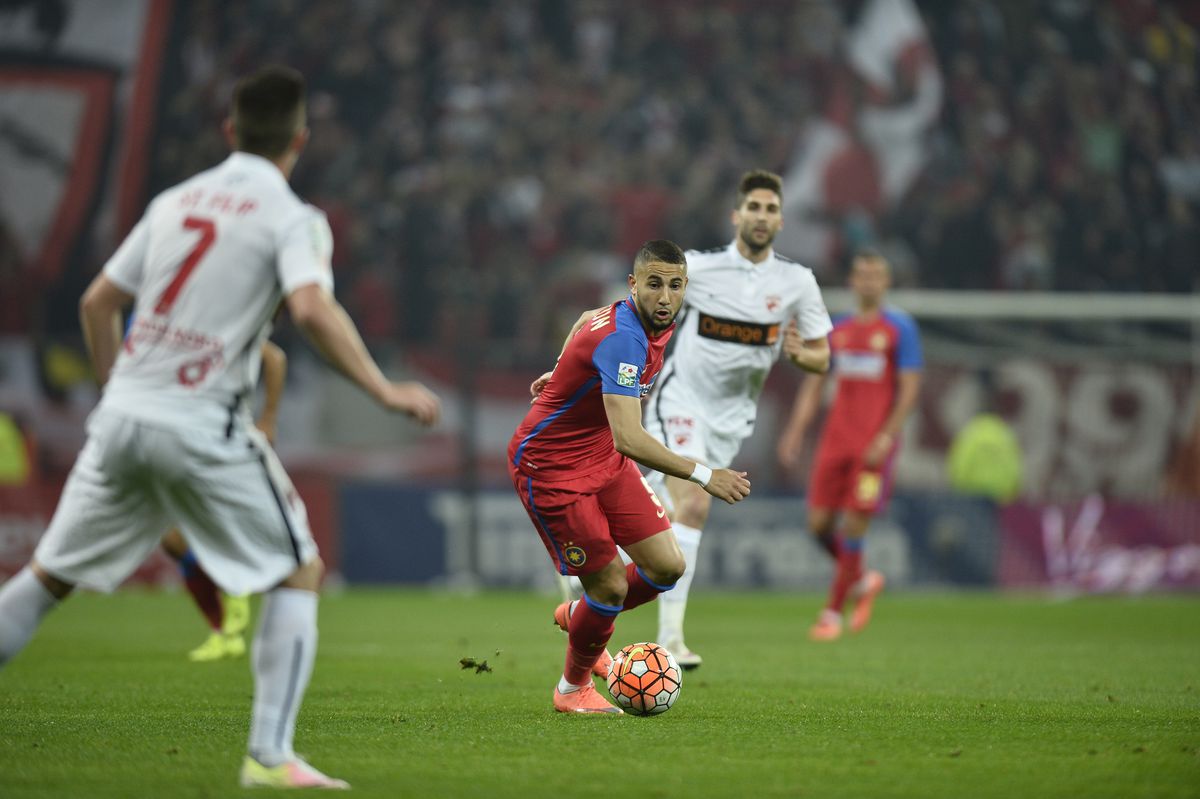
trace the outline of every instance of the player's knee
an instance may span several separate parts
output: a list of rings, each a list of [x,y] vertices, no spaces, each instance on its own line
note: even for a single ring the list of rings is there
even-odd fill
[[[670,557],[646,571],[647,576],[656,584],[662,586],[674,585],[684,574],[686,570],[686,563],[681,553],[673,553]]]
[[[810,511],[808,519],[809,528],[813,535],[819,536],[833,532],[835,525],[835,518],[832,512],[822,510]]]
[[[284,587],[313,591],[318,591],[325,572],[325,567],[321,557],[316,557],[302,565],[283,582]]]
[[[48,573],[41,565],[36,562],[31,560],[29,564],[30,570],[46,590],[56,599],[61,600],[70,594],[75,586]]]
[[[616,607],[622,606],[628,591],[628,584],[624,572],[617,574],[607,575],[587,588],[587,595],[599,603]]]

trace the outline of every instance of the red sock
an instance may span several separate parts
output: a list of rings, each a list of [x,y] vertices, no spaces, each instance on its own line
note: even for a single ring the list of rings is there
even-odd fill
[[[585,596],[575,607],[570,617],[569,630],[569,642],[563,676],[573,685],[582,685],[589,682],[592,667],[600,656],[613,633],[616,615],[622,611],[620,607],[603,605]]]
[[[841,613],[848,591],[862,575],[862,539],[845,539],[840,549],[837,568],[831,588],[827,607],[831,610]]]
[[[675,586],[662,586],[651,583],[634,564],[630,563],[627,567],[627,577],[628,589],[623,608],[626,611],[653,600],[662,592]]]
[[[190,550],[179,563],[184,579],[184,583],[198,608],[206,619],[213,630],[220,631],[222,624],[222,613],[221,602],[218,589],[211,579],[196,561]]]

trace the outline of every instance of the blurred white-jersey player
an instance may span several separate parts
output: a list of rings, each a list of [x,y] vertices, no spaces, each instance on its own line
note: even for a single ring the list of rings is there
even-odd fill
[[[108,592],[120,584],[156,546],[166,528],[178,525],[203,568],[227,594],[266,592],[254,648],[255,693],[248,750],[240,776],[244,786],[348,788],[296,758],[292,744],[295,721],[315,657],[317,592],[323,570],[302,503],[265,437],[254,427],[246,403],[258,379],[261,347],[281,300],[297,324],[336,367],[384,405],[431,424],[439,414],[439,401],[420,384],[392,384],[382,376],[347,316],[332,297],[331,234],[324,215],[295,196],[287,181],[307,137],[303,78],[292,70],[270,67],[238,83],[226,131],[236,151],[222,163],[160,194],[83,296],[81,318],[92,361],[105,392],[88,423],[88,439],[68,479],[55,514],[28,567],[0,588],[0,664],[15,655],[32,635],[42,616],[77,584]],[[122,342],[119,315],[133,302],[135,320]]]
[[[645,406],[645,428],[676,453],[720,468],[730,467],[744,439],[754,431],[758,399],[767,376],[781,352],[795,365],[809,372],[824,373],[829,365],[828,333],[833,327],[812,271],[774,252],[771,245],[782,224],[782,181],[777,175],[757,169],[742,176],[731,220],[737,235],[727,247],[703,252],[687,251],[689,283],[671,354]],[[684,640],[683,622],[702,532],[712,502],[708,495],[698,484],[653,472],[649,482],[668,504],[676,535],[688,567],[674,589],[660,596],[658,641],[674,654],[682,667],[693,668],[701,664],[700,656],[689,649]]]

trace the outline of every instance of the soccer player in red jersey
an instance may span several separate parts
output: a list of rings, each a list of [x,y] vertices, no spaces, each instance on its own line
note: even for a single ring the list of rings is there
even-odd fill
[[[910,316],[883,303],[890,280],[890,267],[884,256],[874,251],[863,251],[854,258],[849,283],[859,305],[856,313],[835,319],[830,337],[837,388],[819,445],[809,484],[809,529],[837,563],[827,604],[809,633],[812,640],[825,641],[839,639],[843,629],[842,609],[848,596],[856,602],[849,627],[857,633],[869,622],[874,600],[885,584],[882,573],[863,569],[863,542],[871,517],[880,510],[888,495],[899,430],[915,405],[923,362],[917,326]],[[824,377],[816,375],[805,378],[776,451],[785,467],[797,464],[806,431],[819,407]],[[841,536],[836,534],[839,511],[842,515]]]
[[[673,587],[686,565],[662,504],[634,463],[699,483],[711,495],[732,504],[748,495],[751,487],[743,472],[712,468],[671,452],[642,427],[641,398],[649,391],[663,364],[663,352],[672,332],[688,281],[684,252],[671,241],[648,241],[635,256],[629,297],[599,311],[569,339],[548,382],[540,377],[531,388],[533,406],[510,440],[507,465],[516,490],[556,567],[562,574],[579,576],[585,591],[582,600],[559,605],[554,620],[569,634],[565,667],[552,699],[558,712],[622,713],[595,690],[590,675],[604,670],[611,659],[604,648],[612,635],[616,614],[645,603]],[[618,544],[633,561],[626,567],[617,552]]]

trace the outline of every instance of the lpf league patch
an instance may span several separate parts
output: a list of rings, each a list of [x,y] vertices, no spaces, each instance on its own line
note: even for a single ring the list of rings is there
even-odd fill
[[[618,385],[629,387],[636,387],[638,384],[638,366],[622,362],[618,365],[617,381]]]
[[[577,546],[569,546],[565,548],[563,553],[566,560],[573,566],[577,567],[581,566],[585,563],[587,558],[584,550]]]

